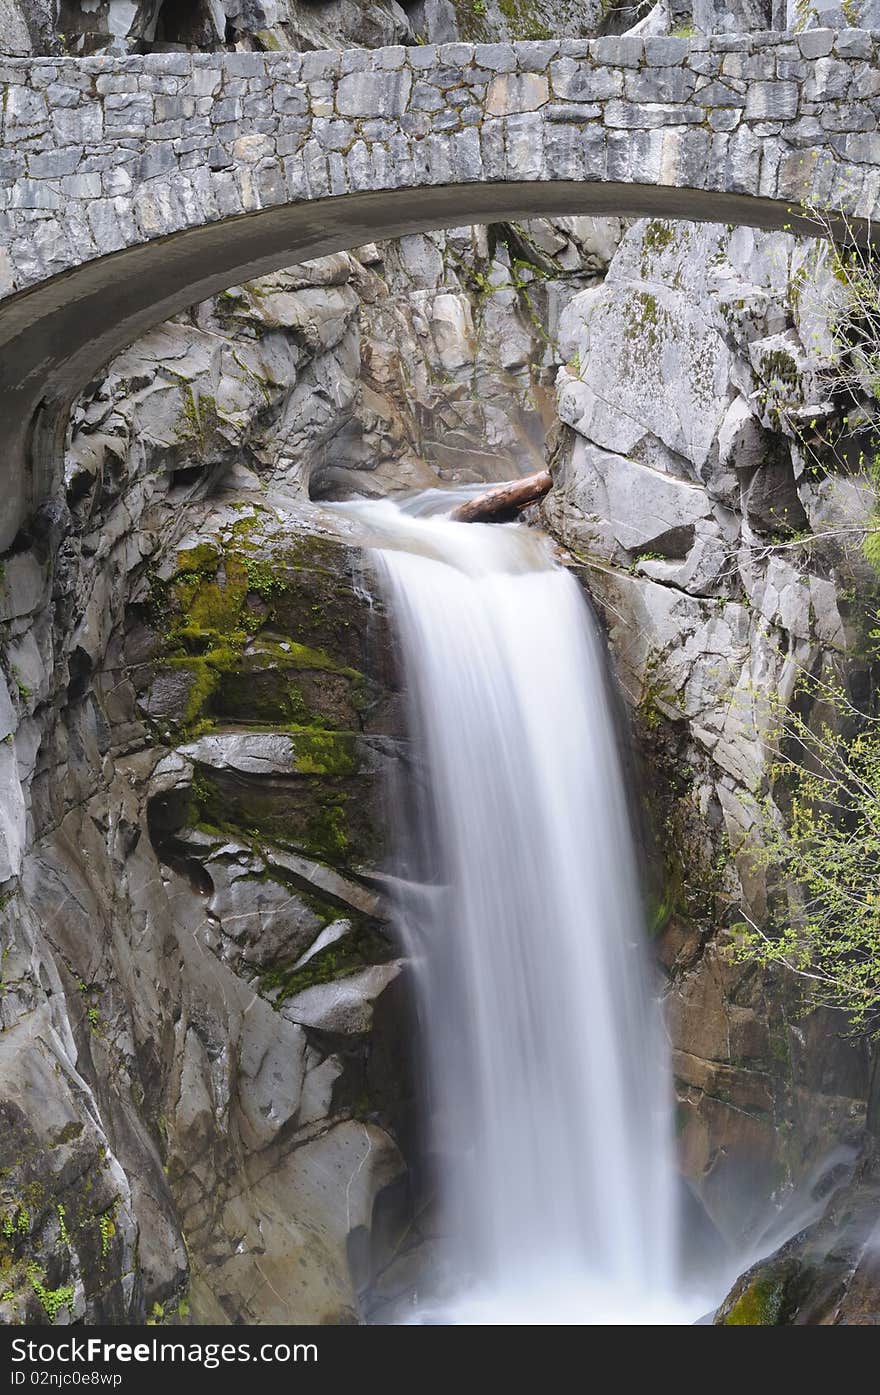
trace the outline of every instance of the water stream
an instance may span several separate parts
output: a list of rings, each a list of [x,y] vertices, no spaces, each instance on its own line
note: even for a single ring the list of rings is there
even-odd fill
[[[405,511],[388,502],[348,506],[370,524],[377,544],[373,557],[399,643],[408,696],[410,732],[420,771],[398,834],[408,876],[398,913],[414,961],[430,1080],[431,1147],[455,1279],[422,1320],[468,1323],[628,1323],[693,1321],[707,1304],[680,1291],[671,1071],[645,938],[638,876],[600,636],[577,583],[553,558],[546,540],[522,525],[457,524],[435,514],[435,495]]]

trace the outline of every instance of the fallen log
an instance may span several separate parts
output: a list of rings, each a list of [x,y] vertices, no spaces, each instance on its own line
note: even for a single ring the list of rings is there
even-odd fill
[[[488,522],[507,521],[523,509],[543,498],[551,488],[552,480],[549,470],[542,470],[532,475],[492,488],[460,505],[450,513],[452,521],[467,522]]]

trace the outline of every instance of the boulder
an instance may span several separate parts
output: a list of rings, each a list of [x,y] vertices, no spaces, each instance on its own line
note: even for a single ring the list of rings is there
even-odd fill
[[[372,967],[329,983],[307,988],[286,1001],[283,1008],[283,1015],[293,1022],[327,1032],[345,1035],[360,1035],[369,1031],[372,1024],[374,1003],[400,973],[401,965],[399,961]]]
[[[738,1279],[714,1315],[716,1325],[877,1325],[880,1320],[880,1266],[877,1255],[877,1218],[880,1195],[876,1140],[867,1139],[854,1167],[843,1158],[821,1174],[815,1187],[815,1204],[809,1208],[821,1218],[801,1227],[793,1237],[768,1257],[760,1259]]]
[[[556,518],[565,513],[566,539],[573,546],[595,550],[595,544],[615,544],[626,552],[638,554],[652,551],[668,557],[684,558],[694,545],[696,524],[711,515],[711,503],[701,486],[663,473],[577,439],[563,469],[556,474],[554,495],[550,506]]]

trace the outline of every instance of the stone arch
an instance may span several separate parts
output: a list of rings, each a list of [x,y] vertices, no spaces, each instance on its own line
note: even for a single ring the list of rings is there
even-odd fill
[[[0,435],[7,504],[0,533],[3,551],[54,484],[70,402],[102,365],[150,326],[230,285],[324,253],[443,226],[554,214],[619,214],[694,219],[815,233],[817,227],[797,209],[815,203],[831,209],[831,228],[866,239],[880,204],[880,148],[871,128],[879,42],[875,36],[851,30],[698,39],[613,37],[596,40],[284,54],[158,54],[122,59],[9,61],[0,72],[6,83],[2,156],[10,177],[0,224]]]

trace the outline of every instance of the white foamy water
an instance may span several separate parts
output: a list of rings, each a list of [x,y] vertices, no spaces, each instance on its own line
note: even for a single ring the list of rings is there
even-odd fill
[[[349,506],[374,529],[376,566],[399,642],[410,707],[410,732],[420,772],[406,832],[411,890],[402,897],[401,920],[413,955],[430,1077],[431,1146],[452,1257],[452,1282],[424,1320],[463,1323],[661,1323],[693,1321],[707,1305],[679,1294],[671,1072],[646,948],[638,879],[600,641],[595,623],[574,579],[555,564],[542,538],[523,526],[463,524],[406,514],[387,503]]]

